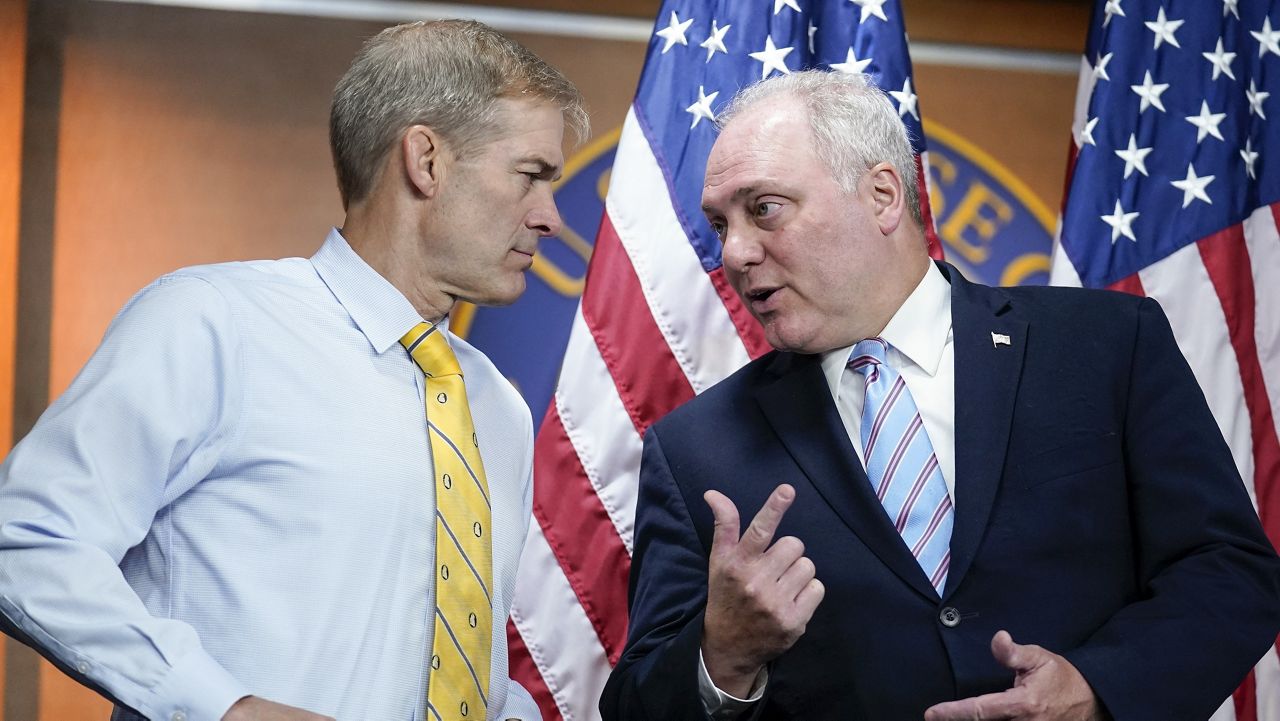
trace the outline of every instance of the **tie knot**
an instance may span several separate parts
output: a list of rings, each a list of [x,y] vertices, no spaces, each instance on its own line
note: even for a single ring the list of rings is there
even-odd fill
[[[886,363],[888,343],[882,339],[876,337],[859,341],[851,351],[847,365],[850,369],[866,375],[875,367]]]
[[[423,322],[418,324],[401,338],[400,342],[405,348],[423,373],[430,377],[436,377],[452,375],[463,375],[455,355],[449,346],[443,332],[434,325]]]

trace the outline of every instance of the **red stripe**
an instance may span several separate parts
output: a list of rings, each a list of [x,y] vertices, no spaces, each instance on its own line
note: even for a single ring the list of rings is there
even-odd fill
[[[1238,361],[1244,393],[1244,398],[1251,422],[1255,490],[1260,518],[1273,544],[1280,547],[1280,494],[1277,488],[1280,477],[1280,444],[1259,358],[1255,337],[1256,298],[1250,261],[1242,225],[1236,225],[1201,240],[1198,244],[1201,256],[1225,313],[1230,339]]]
[[[1135,273],[1108,286],[1107,289],[1123,292],[1142,297],[1146,296],[1139,274]]]
[[[743,343],[750,358],[755,359],[772,350],[765,338],[762,327],[743,304],[740,298],[730,285],[724,273],[723,265],[707,273],[714,288],[721,299]]]
[[[939,260],[944,260],[944,253],[942,245],[936,233],[929,199],[927,178],[922,156],[916,156],[916,181],[920,202],[922,219],[930,257]]]
[[[543,721],[562,721],[562,717],[553,696],[541,675],[529,651],[514,624],[509,621],[507,625],[507,633],[509,668],[510,677],[517,682],[531,694],[541,711]]]
[[[649,310],[641,285],[607,212],[602,220],[589,268],[582,301],[582,313],[596,345],[612,377],[623,404],[638,432],[642,434],[653,423],[694,395],[692,387],[676,360]]]
[[[580,604],[596,632],[611,663],[616,663],[625,642],[628,616],[627,590],[630,558],[622,541],[589,480],[554,405],[548,409],[535,443],[533,513]]]
[[[1070,193],[1070,189],[1079,152],[1079,148],[1075,144],[1074,139],[1068,142],[1068,150],[1066,168],[1060,213],[1059,225],[1061,226],[1061,217],[1065,215],[1065,211]]]
[[[1254,670],[1250,670],[1248,675],[1232,695],[1236,714],[1236,721],[1258,721],[1256,698],[1256,683]]]
[[[873,422],[864,451],[867,461],[869,462],[884,423],[893,407],[901,396],[902,392],[905,388],[905,381],[899,376]],[[879,369],[874,367],[870,374],[877,374]],[[868,378],[868,384],[875,381],[875,377]]]

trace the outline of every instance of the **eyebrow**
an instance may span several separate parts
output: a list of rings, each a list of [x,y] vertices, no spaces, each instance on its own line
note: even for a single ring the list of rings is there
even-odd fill
[[[533,164],[539,167],[537,176],[554,180],[559,178],[561,169],[560,166],[550,163],[541,158],[535,157],[525,157],[518,162],[521,164]]]
[[[758,190],[757,186],[751,185],[738,188],[730,197],[729,200],[730,204],[733,202],[738,200],[745,196],[749,196],[755,194]],[[711,206],[703,205],[702,210],[704,214],[714,211],[715,210]]]

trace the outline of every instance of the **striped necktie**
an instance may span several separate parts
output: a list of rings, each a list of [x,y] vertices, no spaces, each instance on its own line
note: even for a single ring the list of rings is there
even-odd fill
[[[491,511],[486,480],[467,400],[461,369],[443,334],[434,326],[422,322],[399,340],[425,375],[425,405],[436,487],[435,544],[437,567],[433,642],[427,701],[432,718],[442,721],[465,718],[484,719],[486,715],[492,638],[491,595],[488,588],[492,577],[492,547],[489,539]]]
[[[890,520],[934,587],[941,593],[945,583],[950,561],[949,545],[953,523],[953,508],[934,452],[916,405],[900,374],[886,363],[888,344],[879,337],[858,342],[851,352],[848,367],[864,376],[866,389],[860,431],[868,477]]]

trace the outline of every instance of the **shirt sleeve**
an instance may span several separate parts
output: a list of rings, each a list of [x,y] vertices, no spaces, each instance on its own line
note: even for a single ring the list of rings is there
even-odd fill
[[[711,679],[705,665],[705,660],[699,650],[699,694],[707,714],[716,721],[731,721],[739,716],[762,698],[768,678],[767,667],[761,669],[753,683],[748,698],[742,699],[720,690]]]
[[[118,569],[124,555],[157,529],[156,516],[210,473],[234,428],[240,404],[234,318],[224,297],[207,280],[177,274],[162,278],[136,295],[112,323],[98,349],[66,391],[46,412],[0,467],[0,616],[43,654],[74,675],[149,718],[193,721],[218,718],[248,690],[204,650],[194,629],[185,623],[152,615]]]

